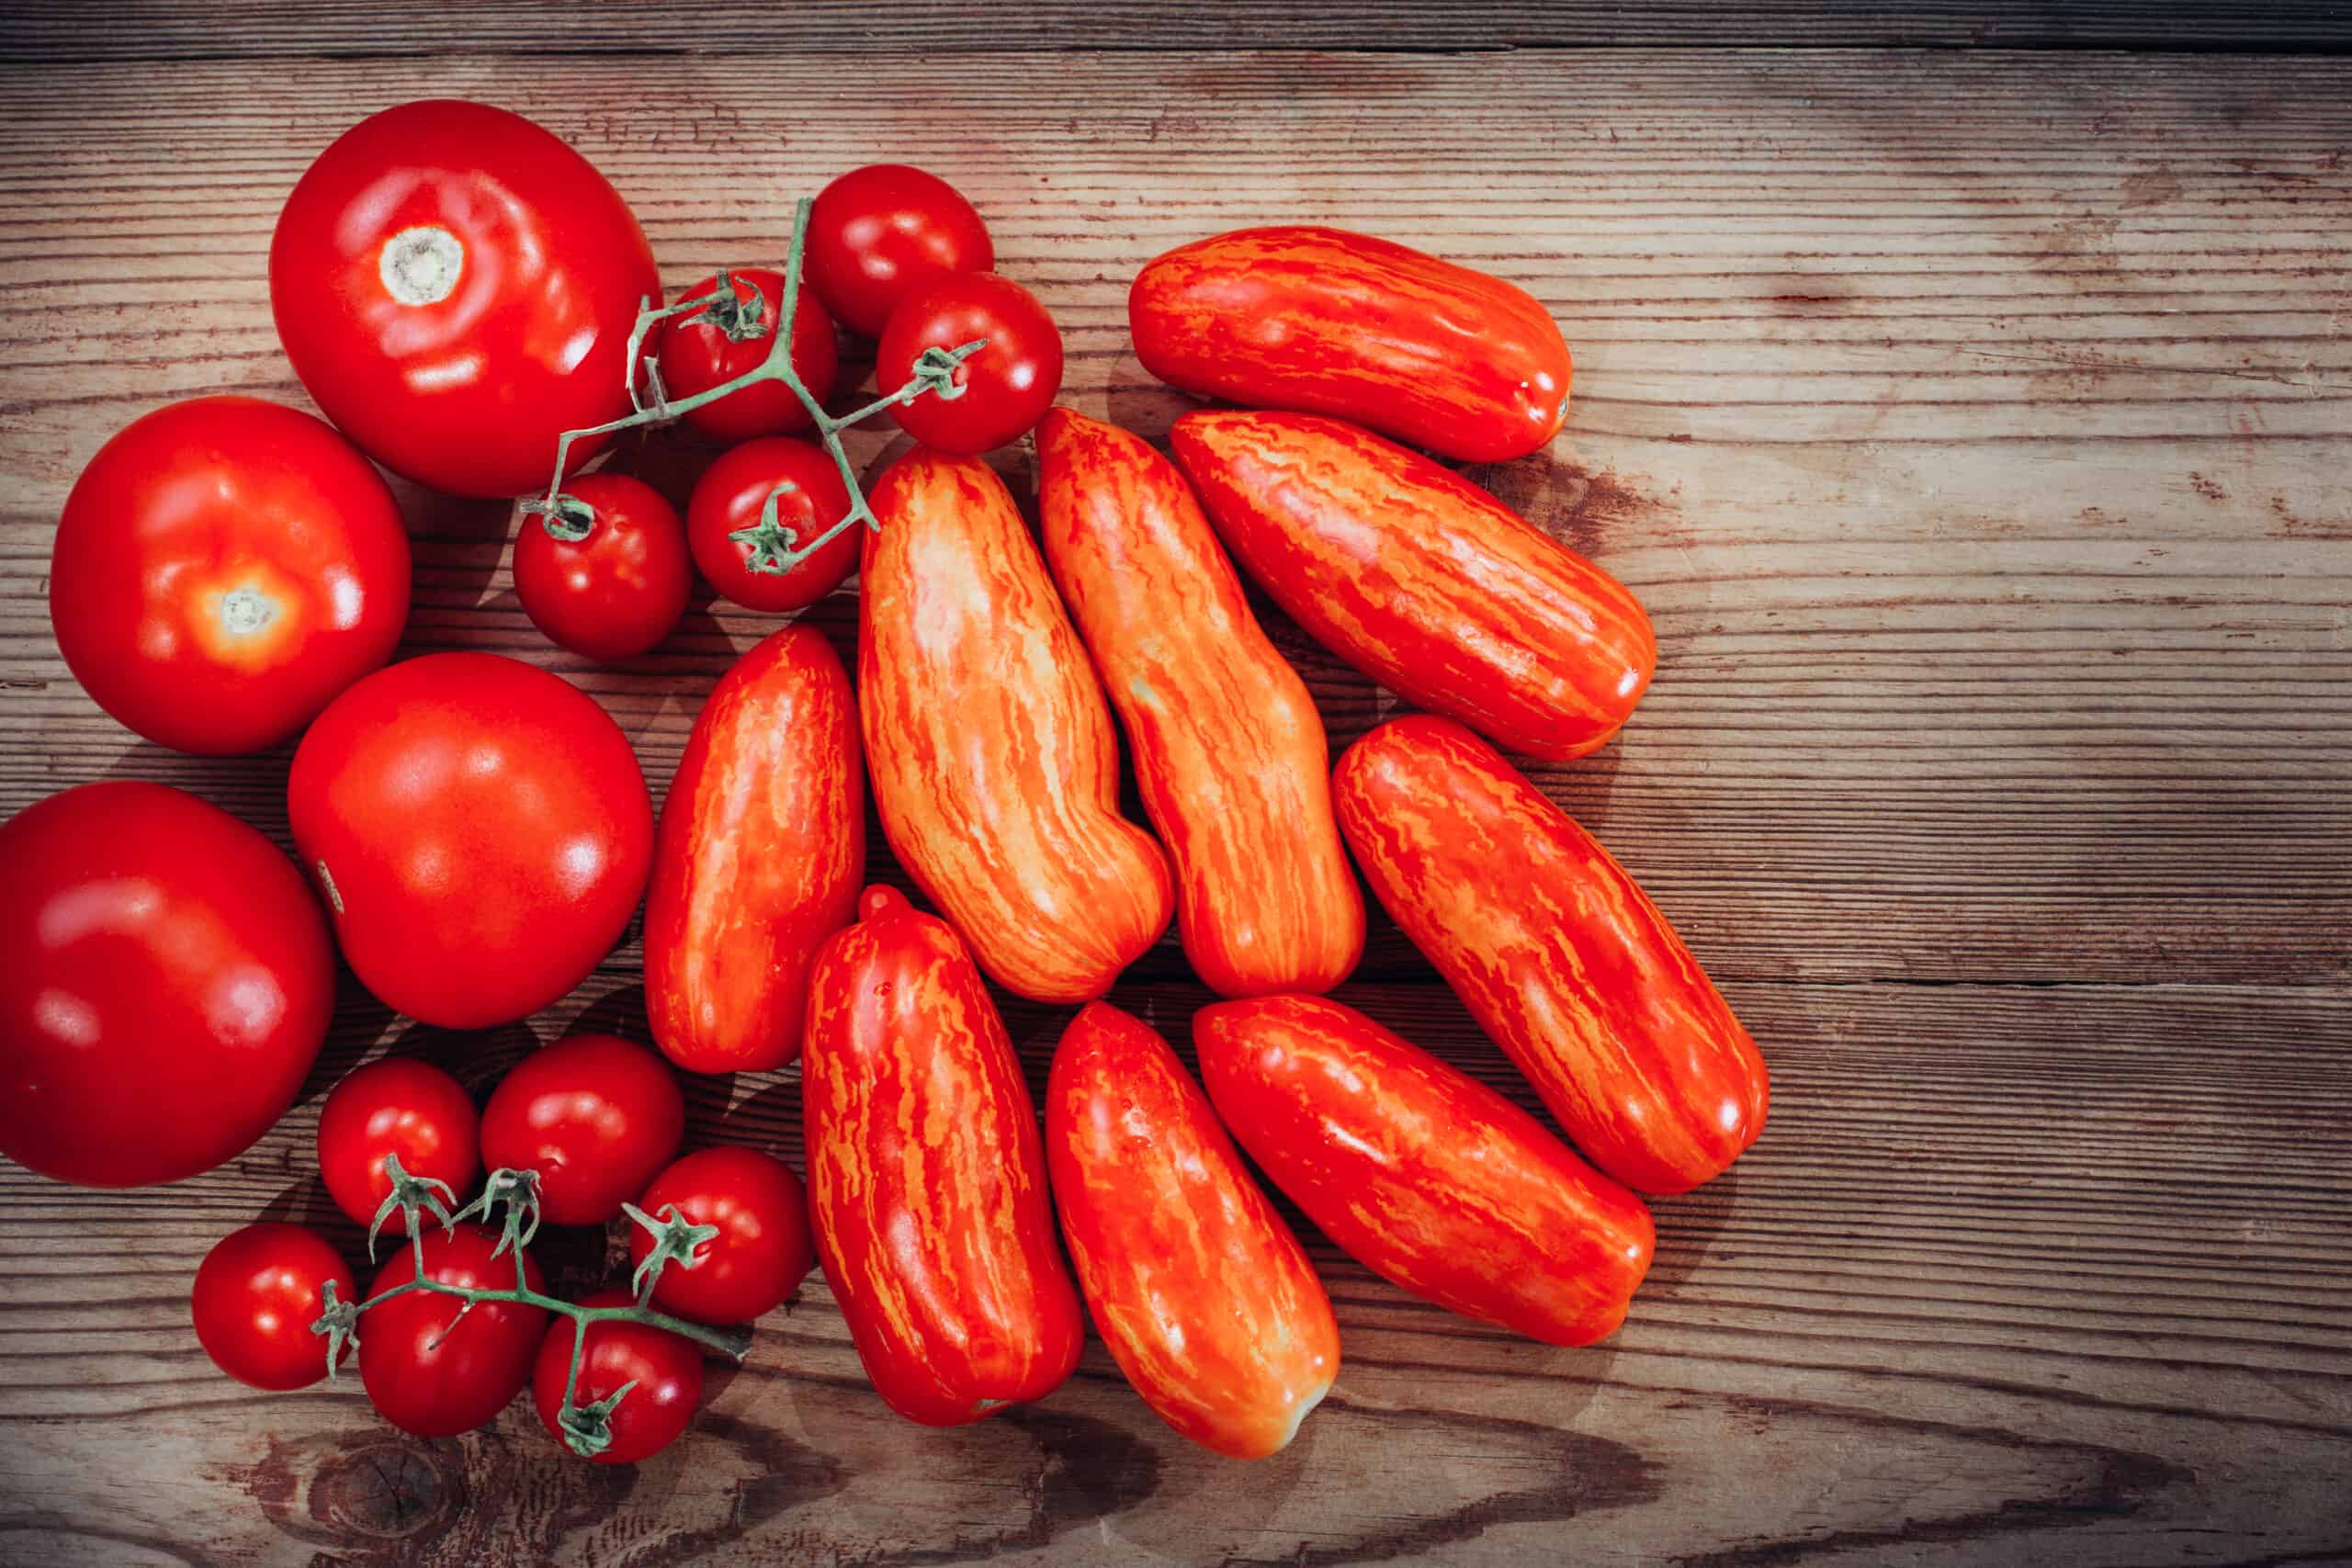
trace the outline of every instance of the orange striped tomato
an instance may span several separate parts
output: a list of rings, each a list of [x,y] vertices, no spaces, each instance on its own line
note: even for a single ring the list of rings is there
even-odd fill
[[[1340,1359],[1337,1325],[1325,1291],[1299,1245],[1250,1176],[1209,1104],[1164,1041],[1148,1024],[1099,1001],[1080,1011],[1060,1039],[1047,1091],[1046,1128],[1052,1190],[1091,1318],[1123,1372],[1153,1410],[1181,1434],[1222,1454],[1246,1459],[1262,1458],[1283,1448],[1331,1383]]]
[[[662,813],[645,916],[645,978],[650,1027],[660,1047],[682,1068],[707,1073],[768,1070],[789,1062],[800,1050],[808,967],[820,943],[852,919],[865,861],[865,824],[855,707],[846,671],[822,632],[800,624],[772,635],[743,656],[716,684],[698,716]]]
[[[1570,352],[1547,308],[1514,284],[1385,240],[1328,228],[1288,226],[1235,231],[1181,246],[1149,262],[1131,287],[1128,313],[1138,356],[1150,374],[1187,390],[1253,407],[1297,410],[1349,418],[1458,460],[1492,461],[1523,457],[1553,439],[1566,413],[1572,370]]]
[[[1377,897],[1521,1069],[1583,1154],[1616,1179],[1645,1192],[1680,1193],[1720,1174],[1760,1134],[1770,1104],[1767,1069],[1753,1042],[1656,905],[1592,837],[1473,733],[1444,720],[1418,715],[1379,727],[1350,748],[1334,783],[1343,832]]]
[[[1639,1199],[1587,1165],[1525,1111],[1353,1010],[1326,998],[1283,997],[1216,1003],[1196,1014],[1193,1032],[1204,1080],[1219,1115],[1261,1168],[1344,1251],[1402,1289],[1453,1311],[1558,1345],[1587,1345],[1615,1330],[1650,1263],[1655,1240],[1651,1217]]]
[[[1304,414],[1197,412],[1180,418],[1171,433],[1176,454],[1224,541],[1255,579],[1312,635],[1352,665],[1417,705],[1460,719],[1513,750],[1556,761],[1587,753],[1607,742],[1634,711],[1656,666],[1656,641],[1643,607],[1622,584],[1447,468],[1354,425]]]
[[[959,1425],[1051,1392],[1073,1371],[1083,1337],[1082,1309],[1057,1247],[1036,1116],[1010,1040],[965,947],[946,922],[916,911],[897,889],[875,886],[860,897],[860,922],[835,935],[819,955],[812,976],[803,1073],[804,1131],[810,1212],[818,1255],[869,1379],[895,1411],[926,1426]]]
[[[1041,1001],[1075,1002],[1095,998],[1168,927],[1173,897],[1166,859],[1149,836],[1117,813],[1117,738],[1085,649],[1066,616],[1026,525],[1000,478],[983,462],[917,448],[885,473],[871,500],[882,528],[866,534],[861,574],[860,694],[869,768],[886,837],[918,885],[954,923],[988,973],[1012,991]]]
[[[1324,991],[1346,976],[1362,954],[1363,905],[1330,813],[1326,732],[1305,684],[1257,626],[1234,571],[1181,474],[1138,436],[1065,409],[1053,409],[1036,430],[1044,553],[1127,733],[1145,809],[1174,864],[1182,944],[1197,973],[1221,996]]]

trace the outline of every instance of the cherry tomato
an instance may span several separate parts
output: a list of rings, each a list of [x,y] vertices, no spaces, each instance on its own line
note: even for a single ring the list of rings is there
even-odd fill
[[[660,1174],[638,1201],[638,1208],[656,1219],[666,1219],[670,1209],[691,1224],[718,1226],[719,1235],[701,1244],[691,1269],[673,1259],[663,1266],[651,1298],[655,1306],[682,1318],[715,1325],[750,1324],[786,1300],[815,1261],[806,1195],[802,1183],[782,1161],[752,1147],[719,1146],[686,1155]],[[632,1232],[632,1269],[652,1251],[653,1235],[639,1225]]]
[[[187,793],[153,783],[120,781],[85,784],[46,798],[0,827],[0,1152],[46,1177],[89,1186],[135,1186],[179,1179],[211,1168],[243,1151],[284,1114],[308,1075],[326,1032],[335,998],[333,951],[319,908],[292,864],[258,831]]]
[[[481,1130],[482,1156],[494,1168],[533,1169],[538,1172],[543,1217],[559,1224],[601,1224],[615,1217],[677,1153],[684,1127],[684,1101],[673,1073],[658,1053],[613,1035],[587,1033],[565,1038],[527,1056],[500,1083],[484,1109]]]
[[[867,338],[880,334],[897,306],[912,291],[942,275],[989,270],[994,264],[993,247],[986,226],[972,205],[943,179],[910,165],[875,164],[851,171],[831,181],[814,200],[804,255],[804,274],[835,318]]]
[[[530,1379],[535,1354],[550,1314],[545,1308],[515,1303],[477,1303],[459,1319],[459,1297],[417,1289],[368,1309],[358,1323],[358,1362],[365,1392],[385,1419],[403,1431],[425,1438],[451,1437],[484,1425],[497,1416]],[[512,1251],[492,1258],[499,1237],[483,1226],[463,1223],[448,1232],[433,1225],[423,1234],[424,1279],[469,1290],[513,1290],[518,1268]],[[369,1286],[370,1298],[418,1278],[414,1244],[400,1247]],[[545,1291],[544,1273],[527,1249],[523,1250],[522,1278],[535,1292]]]
[[[626,202],[583,157],[537,124],[496,107],[435,99],[390,107],[353,127],[320,154],[295,186],[273,234],[268,272],[273,315],[289,361],[322,411],[374,458],[407,477],[456,494],[504,497],[539,491],[549,481],[560,433],[599,424],[629,412],[628,344],[641,303],[660,304],[662,291],[650,250]],[[577,442],[569,457],[583,462],[603,442]]]
[[[342,1213],[362,1225],[369,1225],[392,1187],[383,1167],[387,1155],[397,1155],[402,1170],[411,1177],[444,1182],[460,1200],[467,1196],[480,1171],[478,1114],[470,1098],[452,1077],[427,1063],[412,1058],[386,1057],[349,1073],[328,1096],[319,1118],[317,1146],[324,1185]],[[387,1221],[386,1234],[396,1237],[403,1233],[397,1215]]]
[[[696,567],[720,595],[748,609],[775,613],[797,611],[831,592],[854,567],[860,546],[858,528],[846,529],[817,553],[786,573],[761,570],[754,564],[817,538],[847,514],[851,500],[834,459],[821,447],[793,438],[769,437],[740,445],[721,456],[699,479],[687,505],[687,538]],[[744,540],[732,536],[739,532],[760,530],[764,502],[787,484],[777,502],[778,528]]]
[[[312,1385],[327,1374],[326,1340],[311,1329],[324,1309],[324,1288],[331,1280],[342,1303],[356,1300],[354,1280],[334,1248],[317,1234],[294,1224],[259,1223],[234,1231],[214,1245],[199,1267],[190,1294],[196,1337],[217,1367],[240,1382],[268,1391],[289,1391]]]
[[[957,365],[952,379],[961,391],[953,397],[928,392],[890,411],[899,425],[927,446],[969,457],[1006,445],[1035,426],[1060,389],[1064,365],[1061,336],[1051,316],[1029,290],[999,274],[977,273],[941,278],[909,297],[891,317],[879,344],[876,386],[895,391],[911,379],[919,355],[929,347],[949,349],[983,338],[987,344]]]
[[[748,308],[714,316],[706,310],[670,319],[658,351],[663,388],[673,400],[699,394],[758,367],[769,357],[785,288],[784,276],[768,268],[730,269],[733,297]],[[741,441],[804,429],[811,423],[806,407],[782,381],[763,381],[687,412],[687,423],[721,440]],[[831,396],[838,376],[838,350],[832,321],[806,278],[796,300],[790,353],[794,371],[820,404]],[[717,293],[717,276],[695,284],[682,299]],[[738,332],[758,328],[741,339],[729,334]]]
[[[288,785],[290,826],[302,860],[324,891],[346,959],[368,990],[404,1015],[447,1028],[482,1028],[525,1017],[571,990],[616,943],[646,884],[653,833],[650,797],[629,741],[595,702],[557,676],[511,659],[481,653],[443,653],[399,662],[356,683],[315,721],[295,753]]]
[[[569,1452],[573,1452],[559,1422],[575,1344],[583,1338],[585,1347],[573,1393],[573,1406],[582,1408],[628,1390],[608,1417],[611,1444],[592,1458],[600,1464],[635,1463],[654,1455],[682,1436],[693,1419],[704,1388],[702,1348],[678,1334],[622,1319],[582,1325],[558,1315],[540,1344],[532,1380],[534,1402],[546,1430]],[[590,1294],[577,1304],[587,1307],[624,1307],[634,1303],[629,1292],[615,1289]]]
[[[609,663],[647,652],[669,635],[684,614],[693,584],[693,570],[683,525],[674,508],[648,484],[628,476],[600,471],[569,479],[562,493],[589,509],[584,524],[567,518],[564,526],[586,526],[585,537],[559,540],[541,516],[526,517],[516,539],[512,567],[517,595],[532,623],[557,645],[588,658]]]
[[[49,596],[52,627],[68,667],[101,708],[142,737],[179,750],[221,756],[264,750],[297,734],[337,693],[389,658],[404,626],[410,594],[410,546],[391,494],[372,466],[325,423],[303,412],[250,398],[221,396],[179,401],[145,415],[110,438],[86,466],[69,496],[52,546]]]

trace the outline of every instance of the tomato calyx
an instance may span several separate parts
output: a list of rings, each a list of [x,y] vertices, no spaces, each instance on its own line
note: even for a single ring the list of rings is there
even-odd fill
[[[447,1183],[435,1179],[415,1177],[403,1170],[397,1152],[387,1152],[381,1167],[392,1188],[373,1216],[367,1236],[368,1255],[371,1264],[376,1261],[376,1242],[382,1226],[395,1212],[402,1215],[404,1231],[413,1236],[421,1231],[421,1212],[429,1211],[441,1224],[445,1231],[455,1228],[456,1219],[448,1206],[457,1202],[457,1195]]]
[[[732,344],[766,337],[771,333],[760,291],[754,287],[748,300],[741,296],[728,269],[724,267],[718,269],[714,294],[696,298],[709,299],[702,312],[687,318],[684,325],[706,322],[717,328]]]
[[[610,1417],[625,1397],[637,1386],[637,1379],[624,1383],[605,1398],[583,1406],[575,1403],[578,1374],[584,1357],[585,1334],[584,1325],[575,1330],[574,1349],[564,1400],[557,1419],[568,1447],[582,1458],[593,1459],[603,1453],[614,1440]]]
[[[586,539],[594,530],[597,513],[592,505],[569,493],[560,493],[554,499],[551,509],[539,514],[540,523],[549,536],[562,542],[574,543]]]
[[[688,1270],[699,1266],[703,1260],[702,1246],[719,1237],[721,1228],[712,1224],[696,1224],[685,1219],[674,1203],[664,1204],[661,1219],[650,1216],[633,1203],[624,1202],[623,1213],[634,1223],[648,1231],[653,1238],[652,1247],[632,1274],[631,1286],[640,1307],[649,1302],[662,1269],[673,1260]]]
[[[780,505],[783,496],[798,492],[801,487],[787,479],[779,484],[763,501],[760,515],[754,525],[729,532],[729,539],[746,547],[745,568],[750,571],[775,575],[786,574],[811,552],[797,549],[797,530],[781,521]]]

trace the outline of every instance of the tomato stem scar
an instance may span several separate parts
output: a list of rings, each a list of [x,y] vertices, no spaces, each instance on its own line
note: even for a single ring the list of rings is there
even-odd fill
[[[463,270],[465,255],[463,243],[446,229],[429,225],[403,229],[385,243],[379,254],[379,276],[387,291],[401,305],[422,306],[438,303],[454,293]]]

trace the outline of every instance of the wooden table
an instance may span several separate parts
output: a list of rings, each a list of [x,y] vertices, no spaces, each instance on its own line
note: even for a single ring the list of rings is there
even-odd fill
[[[238,22],[183,0],[86,11],[50,0],[0,26],[0,813],[99,776],[171,780],[284,835],[283,754],[204,762],[137,743],[85,700],[54,651],[43,599],[50,532],[71,480],[107,434],[164,400],[231,388],[301,403],[266,311],[264,252],[278,204],[311,154],[363,113],[419,95],[497,100],[571,138],[634,202],[672,283],[780,254],[793,197],[878,156],[923,163],[961,184],[1069,334],[1071,402],[1157,435],[1185,404],[1139,370],[1122,307],[1138,263],[1174,242],[1238,224],[1304,218],[1376,231],[1513,276],[1548,300],[1577,349],[1577,405],[1554,452],[1476,477],[1641,592],[1664,648],[1657,686],[1619,745],[1541,779],[1646,883],[1755,1031],[1776,1074],[1772,1126],[1732,1175],[1657,1208],[1658,1263],[1624,1330],[1600,1348],[1555,1351],[1421,1306],[1316,1243],[1343,1319],[1347,1366],[1292,1450],[1246,1469],[1178,1441],[1129,1393],[1098,1344],[1052,1399],[955,1433],[900,1423],[868,1391],[820,1281],[772,1318],[684,1444],[633,1472],[571,1461],[522,1406],[461,1440],[412,1442],[377,1423],[355,1385],[269,1397],[218,1376],[188,1331],[186,1285],[210,1240],[256,1215],[325,1215],[309,1150],[320,1093],[387,1044],[453,1062],[476,1084],[582,1014],[642,1028],[634,941],[553,1013],[482,1039],[406,1028],[351,985],[309,1092],[278,1131],[222,1170],[164,1190],[83,1192],[0,1169],[0,1561],[44,1564],[846,1562],[2314,1562],[2352,1557],[2352,62],[2312,55],[1517,49],[1689,41],[1611,6],[1355,9],[1296,4],[1189,21],[1111,5],[689,13],[276,3]],[[489,647],[549,664],[596,694],[633,736],[658,792],[711,680],[771,622],[702,603],[659,653],[604,671],[551,651],[515,608],[503,510],[406,493],[419,554],[410,649]],[[1711,23],[1730,42],[2344,46],[2340,6],[2174,20],[2151,5],[1947,6],[1894,20],[1820,0],[1786,17],[1735,6]],[[1523,1086],[1385,921],[1346,998],[1531,1104]],[[792,1074],[694,1086],[695,1126],[798,1152]],[[1344,744],[1392,702],[1278,623]],[[1177,1035],[1205,995],[1167,942],[1114,995]],[[1040,1081],[1064,1012],[1014,1003],[1008,1019]],[[658,440],[641,457],[675,487],[699,453]],[[594,1237],[558,1258],[574,1282],[602,1261]],[[847,648],[850,591],[813,613]]]

